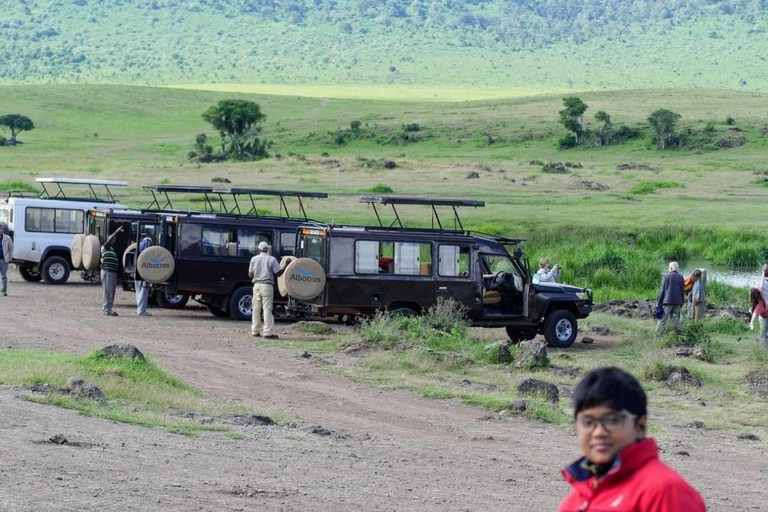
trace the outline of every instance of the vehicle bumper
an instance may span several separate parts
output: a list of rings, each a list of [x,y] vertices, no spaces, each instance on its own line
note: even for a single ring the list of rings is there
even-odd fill
[[[584,318],[588,317],[590,313],[591,313],[593,308],[591,304],[587,305],[579,306],[577,308],[577,318]]]

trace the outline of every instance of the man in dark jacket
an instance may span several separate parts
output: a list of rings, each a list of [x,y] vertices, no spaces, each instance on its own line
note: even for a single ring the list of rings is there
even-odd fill
[[[684,302],[684,288],[685,290],[684,278],[679,273],[679,266],[677,262],[670,262],[669,267],[669,273],[664,277],[657,300],[657,305],[663,306],[663,313],[656,326],[656,334],[662,333],[667,322],[671,316],[674,326],[680,322],[680,315],[682,306]]]

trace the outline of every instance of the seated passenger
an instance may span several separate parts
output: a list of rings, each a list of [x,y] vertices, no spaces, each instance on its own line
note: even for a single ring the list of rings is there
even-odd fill
[[[379,272],[382,273],[391,273],[390,268],[390,266],[393,262],[393,258],[383,257],[379,259]]]
[[[534,279],[534,282],[547,283],[554,283],[558,281],[561,276],[561,266],[557,263],[550,271],[550,261],[546,258],[542,258],[539,263],[540,267],[535,276],[539,280]]]

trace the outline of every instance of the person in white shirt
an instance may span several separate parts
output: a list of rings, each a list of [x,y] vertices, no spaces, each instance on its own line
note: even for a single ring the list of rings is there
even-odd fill
[[[543,283],[553,283],[558,281],[561,276],[561,266],[557,263],[550,271],[550,261],[546,258],[542,258],[539,262],[539,269],[536,274],[538,278],[538,282]]]
[[[278,339],[277,335],[273,334],[274,318],[272,314],[275,277],[280,275],[284,271],[277,260],[269,254],[269,246],[267,242],[260,242],[258,246],[259,254],[251,259],[249,267],[249,276],[252,280],[253,284],[252,317],[252,336],[257,337],[262,336],[268,339]],[[263,312],[263,334],[262,331],[262,310]]]

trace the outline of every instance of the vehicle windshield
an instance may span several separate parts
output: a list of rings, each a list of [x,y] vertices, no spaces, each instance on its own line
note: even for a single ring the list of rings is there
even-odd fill
[[[482,259],[484,267],[484,273],[489,274],[495,274],[501,271],[509,273],[515,273],[516,271],[509,257],[500,255],[483,255]]]

